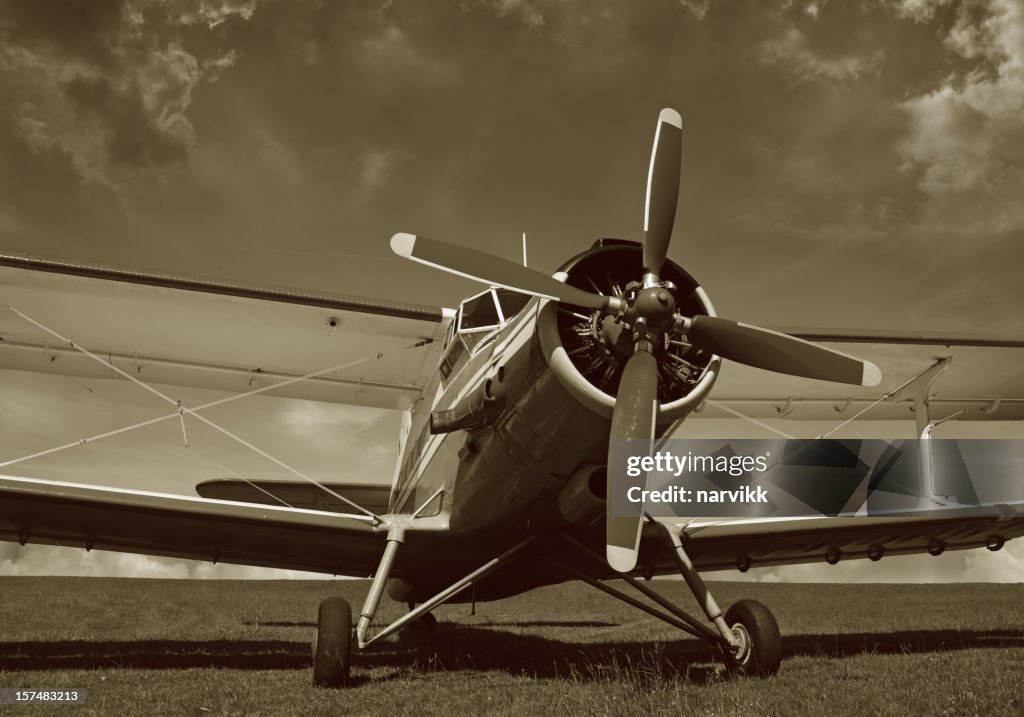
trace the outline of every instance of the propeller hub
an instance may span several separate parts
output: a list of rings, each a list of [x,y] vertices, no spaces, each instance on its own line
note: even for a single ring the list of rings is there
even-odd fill
[[[649,326],[654,329],[662,329],[672,322],[676,308],[674,297],[666,288],[659,286],[653,286],[641,290],[637,296],[634,305],[634,310],[638,316],[644,318]]]

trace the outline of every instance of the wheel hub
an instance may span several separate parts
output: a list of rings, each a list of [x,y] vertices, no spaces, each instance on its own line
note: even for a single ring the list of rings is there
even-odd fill
[[[751,639],[749,633],[746,628],[742,623],[738,623],[732,626],[731,631],[735,639],[736,644],[733,650],[733,656],[738,664],[742,664],[746,662],[749,657],[751,649]]]

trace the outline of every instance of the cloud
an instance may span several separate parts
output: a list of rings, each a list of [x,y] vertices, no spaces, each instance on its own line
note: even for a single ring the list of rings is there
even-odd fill
[[[202,23],[212,28],[233,17],[251,18],[256,2],[231,2],[137,0],[121,3],[81,3],[69,12],[65,5],[46,2],[8,4],[0,29],[0,91],[11,98],[12,118],[22,140],[37,155],[51,150],[66,154],[82,183],[112,185],[132,178],[133,171],[179,162],[187,158],[196,140],[196,131],[187,114],[196,88],[203,79],[214,81],[234,64],[238,55],[230,49],[200,60],[176,35],[178,30]]]
[[[238,57],[238,52],[234,50],[230,50],[220,55],[203,61],[202,66],[204,77],[208,82],[214,82],[218,80],[224,72],[235,65]]]
[[[361,42],[359,58],[365,69],[380,76],[381,80],[391,85],[398,83],[427,83],[431,85],[445,85],[456,79],[456,70],[454,65],[441,59],[416,42],[415,38],[396,24],[385,23]]]
[[[195,131],[185,112],[191,102],[192,91],[202,74],[195,58],[180,46],[172,43],[165,49],[150,53],[136,70],[119,76],[99,75],[83,70],[63,83],[62,91],[77,117],[92,129],[76,143],[78,148],[92,154],[95,161],[101,152],[116,166],[145,167],[184,159],[195,140]]]
[[[360,166],[356,196],[358,200],[363,201],[370,199],[373,195],[390,177],[396,164],[396,153],[392,150],[371,150],[364,153],[360,159]]]
[[[543,27],[547,22],[545,11],[549,8],[564,4],[563,0],[477,0],[476,5],[492,10],[499,18],[512,20],[528,27],[537,28]]]
[[[1018,0],[992,0],[988,2],[966,2],[960,7],[956,20],[945,39],[945,46],[967,66],[949,75],[938,88],[905,101],[901,106],[909,118],[910,130],[899,148],[907,169],[918,173],[917,186],[930,201],[927,218],[930,226],[971,236],[1002,235],[1024,229],[1024,207],[1019,198],[1024,195],[1024,8]]]
[[[680,4],[688,10],[698,19],[703,19],[709,10],[713,0],[680,0]]]
[[[809,47],[806,36],[797,28],[790,27],[780,36],[766,41],[761,45],[759,54],[761,62],[779,69],[798,83],[812,81],[842,82],[856,80],[865,75],[876,71],[884,56],[880,49],[866,56],[848,54],[834,57],[825,57],[818,54]]]
[[[220,2],[210,2],[206,0],[171,0],[163,4],[169,17],[175,22],[183,25],[206,24],[211,30],[232,17],[237,17],[247,20],[252,17],[256,9],[257,4],[256,0],[220,0]]]
[[[898,0],[894,4],[895,11],[898,17],[913,19],[918,22],[924,22],[931,19],[937,10],[950,4],[951,0]]]
[[[539,3],[532,0],[496,0],[494,4],[500,16],[507,17],[512,17],[529,26],[538,27],[545,25],[545,19]]]

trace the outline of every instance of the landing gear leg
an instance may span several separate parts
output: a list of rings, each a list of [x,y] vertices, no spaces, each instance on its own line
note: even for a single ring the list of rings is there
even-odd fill
[[[782,642],[777,622],[768,608],[755,600],[743,600],[735,604],[723,615],[717,603],[686,552],[679,534],[662,525],[673,547],[672,558],[697,601],[704,611],[706,616],[715,626],[721,638],[721,645],[727,669],[734,674],[768,676],[776,674],[780,668],[782,655]]]
[[[404,533],[400,528],[390,531],[383,556],[370,587],[356,630],[352,630],[352,612],[350,604],[340,597],[331,597],[322,602],[319,609],[317,627],[313,643],[313,685],[320,687],[346,687],[348,683],[353,639],[362,647],[364,636],[377,609],[399,545],[404,541]]]
[[[321,604],[317,630],[313,645],[314,670],[313,681],[315,686],[343,687],[349,683],[349,667],[352,644],[361,649],[376,641],[416,623],[431,629],[436,625],[436,620],[430,611],[472,586],[505,565],[535,541],[535,536],[528,538],[489,561],[418,606],[411,606],[410,612],[391,623],[373,635],[368,634],[370,626],[379,605],[386,582],[390,575],[399,546],[404,542],[404,527],[400,524],[390,529],[385,550],[368,592],[354,635],[351,626],[351,606],[340,597],[329,598]]]
[[[662,524],[672,548],[672,559],[714,629],[709,627],[662,595],[629,574],[619,574],[620,578],[660,607],[653,607],[633,598],[577,569],[550,558],[545,558],[547,562],[562,569],[598,589],[692,635],[718,646],[722,651],[726,666],[731,674],[769,676],[777,673],[781,664],[782,646],[778,625],[768,608],[756,601],[744,600],[733,605],[724,615],[685,550],[679,535]],[[564,536],[567,542],[603,564],[604,558],[585,545],[570,537]]]
[[[428,622],[437,622],[429,612],[443,604],[464,590],[476,584],[492,573],[505,565],[535,541],[536,536],[531,536],[484,564],[461,579],[452,584],[425,602],[413,608],[406,614],[371,636],[357,628],[358,646],[362,648],[395,632],[399,631],[413,623],[427,617]],[[364,613],[359,625],[365,624],[368,628],[377,604],[371,600],[375,592],[372,584],[371,591],[367,599],[367,606],[370,607],[372,602],[373,612],[364,607]],[[380,573],[374,578],[375,584],[380,577]],[[382,558],[382,565],[386,562]],[[376,598],[379,602],[379,593]]]

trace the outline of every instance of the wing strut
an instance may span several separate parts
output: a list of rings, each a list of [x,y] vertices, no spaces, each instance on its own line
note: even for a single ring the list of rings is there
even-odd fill
[[[376,358],[381,354],[371,354],[355,360],[266,386],[206,403],[194,408],[190,408],[93,353],[13,307],[7,306],[10,310],[21,318],[93,360],[107,367],[175,407],[174,411],[166,415],[68,443],[43,451],[0,463],[0,468],[91,442],[178,417],[181,421],[186,447],[188,442],[183,415],[188,414],[302,479],[312,484],[378,522],[382,520],[378,515],[340,494],[233,433],[203,416],[199,415],[198,411],[268,391],[355,365]],[[401,350],[415,348],[433,340],[429,339],[406,346]]]

